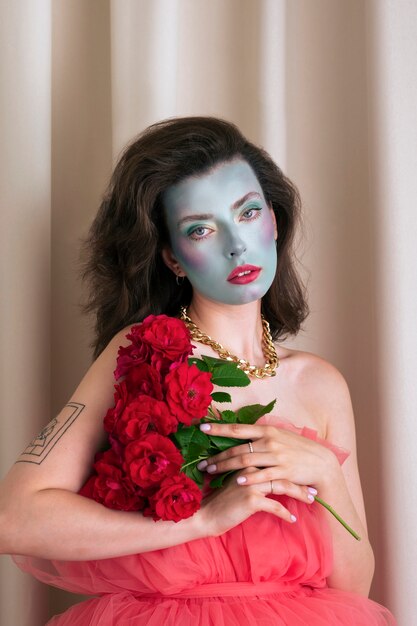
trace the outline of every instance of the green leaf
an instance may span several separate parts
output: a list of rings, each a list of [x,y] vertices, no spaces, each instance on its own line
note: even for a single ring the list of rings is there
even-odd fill
[[[205,355],[201,355],[202,360],[210,367],[210,369],[217,365],[221,365],[225,363],[225,360],[223,359],[216,358]]]
[[[235,473],[236,470],[232,470],[230,471],[225,473],[218,476],[217,476],[210,481],[209,486],[212,488],[218,488],[222,486],[225,479],[231,474]]]
[[[203,486],[204,482],[204,474],[194,465],[195,466],[191,468],[190,474],[190,478],[192,478],[197,484],[200,488]]]
[[[241,439],[237,439],[228,437],[210,436],[211,446],[216,448],[221,451],[226,450],[231,447],[237,445],[244,443]]]
[[[250,380],[248,376],[233,363],[224,363],[221,365],[216,365],[213,369],[213,373],[211,382],[215,385],[228,387],[233,386],[242,387],[250,384]]]
[[[220,403],[227,402],[231,402],[232,400],[231,396],[229,393],[223,392],[214,392],[211,394],[212,400]]]
[[[202,472],[196,468],[196,465],[192,466],[189,466],[183,470],[186,475],[194,481],[195,481],[197,485],[201,488],[203,487],[204,481],[204,476]]]
[[[208,372],[209,371],[209,367],[203,360],[199,359],[196,357],[189,357],[188,360],[188,364],[191,365],[196,365],[199,370],[204,372]]]
[[[188,447],[187,454],[187,462],[189,462],[198,458],[202,455],[206,453],[208,447],[199,445],[198,443],[193,442],[192,441]]]
[[[272,411],[273,408],[277,400],[273,400],[272,402],[267,405],[255,404],[242,407],[237,411],[237,422],[244,424],[253,424],[262,416]]]
[[[230,410],[225,410],[221,412],[221,418],[224,422],[229,423],[236,423],[237,421],[237,415],[234,411]]]
[[[190,450],[191,446],[199,445],[203,451],[207,450],[210,445],[210,440],[207,434],[203,433],[199,428],[198,425],[193,425],[188,427],[183,426],[178,428],[177,432],[172,434],[171,437],[179,448],[183,456],[189,460]]]
[[[184,448],[188,447],[193,435],[193,430],[196,428],[195,427],[181,428],[179,427],[177,431],[171,435],[175,442],[181,447],[179,448]]]
[[[199,427],[192,427],[194,428],[194,432],[192,436],[192,442],[201,446],[205,448],[206,449],[209,447],[210,443],[210,437],[205,433],[200,430]]]

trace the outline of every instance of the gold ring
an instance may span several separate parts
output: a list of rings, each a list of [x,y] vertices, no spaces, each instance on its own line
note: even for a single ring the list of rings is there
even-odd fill
[[[274,481],[270,480],[271,488],[271,494],[273,494],[273,482]]]
[[[254,452],[253,448],[252,443],[250,440],[248,443],[251,454],[252,453]]]

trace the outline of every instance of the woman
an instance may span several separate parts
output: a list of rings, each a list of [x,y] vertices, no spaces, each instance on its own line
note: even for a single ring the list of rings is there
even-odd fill
[[[332,366],[314,355],[285,348],[272,341],[297,332],[308,311],[293,264],[291,245],[299,211],[299,193],[266,153],[246,140],[234,125],[215,118],[178,118],[152,125],[127,148],[117,166],[85,246],[88,256],[85,272],[91,286],[88,309],[96,313],[95,360],[66,407],[26,449],[1,486],[1,552],[28,556],[15,559],[21,567],[46,582],[79,592],[100,595],[52,619],[51,624],[211,624],[356,624],[396,624],[388,610],[367,598],[374,570],[374,557],[367,535],[365,513],[356,458],[354,421],[346,382]],[[278,416],[265,416],[253,425],[211,424],[211,434],[252,440],[250,444],[237,445],[200,465],[208,474],[238,470],[224,487],[204,498],[200,511],[180,522],[154,521],[137,513],[114,511],[77,494],[90,473],[94,455],[105,442],[102,419],[113,402],[113,373],[119,346],[127,344],[126,336],[132,324],[142,321],[149,313],[182,316],[194,336],[195,355],[223,356],[219,344],[231,355],[246,360],[253,382],[233,394],[233,407],[278,399]],[[313,499],[317,491],[363,538],[358,542]],[[262,320],[261,313],[269,321],[271,332]]]

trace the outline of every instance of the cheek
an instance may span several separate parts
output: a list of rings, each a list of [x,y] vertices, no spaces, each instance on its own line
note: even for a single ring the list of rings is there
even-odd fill
[[[260,237],[261,245],[266,247],[270,247],[272,240],[274,243],[274,237],[275,233],[274,222],[270,216],[264,223],[261,230]]]
[[[178,258],[179,262],[187,268],[191,269],[196,272],[205,271],[207,267],[208,261],[201,253],[197,248],[191,247],[186,243],[178,243],[175,250],[175,254]]]

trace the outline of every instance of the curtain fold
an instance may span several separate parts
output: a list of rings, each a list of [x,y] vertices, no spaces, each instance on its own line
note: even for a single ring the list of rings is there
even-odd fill
[[[2,476],[34,435],[50,417],[50,291],[51,137],[51,11],[50,0],[41,0],[37,3],[24,0],[20,2],[1,2],[0,9],[0,133],[1,138],[0,171],[0,383],[1,422],[0,427],[0,472]],[[33,626],[46,618],[46,590],[37,582],[22,574],[6,556],[0,556],[0,625]]]
[[[415,621],[416,607],[414,596],[415,578],[413,566],[417,558],[417,535],[415,524],[417,508],[415,450],[417,435],[417,387],[414,380],[417,367],[417,307],[416,284],[417,252],[415,237],[417,230],[415,157],[417,146],[417,84],[416,75],[417,41],[415,34],[417,23],[417,5],[409,0],[402,0],[398,3],[370,1],[367,5],[367,35],[369,61],[368,120],[371,147],[369,177],[371,196],[370,210],[374,215],[375,230],[377,311],[375,325],[377,330],[378,390],[381,464],[377,480],[384,485],[381,504],[380,532],[383,538],[382,567],[379,573],[380,591],[395,610],[399,624]]]
[[[293,0],[62,0],[3,0],[0,4],[0,125],[3,141],[1,176],[1,340],[2,420],[0,426],[1,465],[3,474],[36,431],[64,404],[89,365],[91,328],[78,310],[81,288],[77,275],[79,243],[96,211],[113,165],[123,146],[151,122],[178,115],[217,115],[235,122],[250,139],[264,146],[300,189],[304,207],[304,238],[298,249],[310,294],[311,314],[300,337],[287,345],[315,352],[334,363],[348,380],[355,409],[359,460],[371,539],[377,564],[371,597],[391,609],[400,623],[411,624],[417,608],[412,589],[416,556],[414,522],[417,506],[413,443],[417,434],[416,403],[417,334],[414,327],[417,311],[414,274],[417,260],[414,162],[417,145],[417,84],[415,77],[417,7],[413,0],[352,0],[348,2]],[[1,558],[0,624],[39,626],[45,622],[45,592]],[[52,591],[50,613],[59,612],[73,601],[72,597]]]

